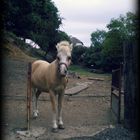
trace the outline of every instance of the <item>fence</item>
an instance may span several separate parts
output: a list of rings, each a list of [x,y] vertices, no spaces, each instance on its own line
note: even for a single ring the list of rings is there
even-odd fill
[[[120,68],[113,70],[112,71],[112,76],[111,91],[111,108],[112,112],[117,120],[118,123],[122,122],[121,121],[121,113],[123,110],[122,104],[123,102],[123,97],[122,99],[123,95],[123,92],[124,94],[122,87],[123,89],[122,83],[123,85],[122,72],[122,65],[120,65]]]

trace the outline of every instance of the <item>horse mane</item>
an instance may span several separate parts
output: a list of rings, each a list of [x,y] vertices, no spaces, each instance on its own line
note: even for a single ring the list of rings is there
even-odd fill
[[[61,41],[61,42],[57,44],[60,46],[69,46],[71,44],[67,41]]]
[[[58,52],[61,50],[58,48],[63,48],[63,46],[68,46],[72,52],[73,44],[71,44],[67,41],[62,41],[59,43],[57,43],[56,47]]]

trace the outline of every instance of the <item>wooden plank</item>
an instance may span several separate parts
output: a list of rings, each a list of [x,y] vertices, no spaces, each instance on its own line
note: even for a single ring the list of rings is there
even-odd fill
[[[119,91],[115,90],[112,90],[111,94],[113,94],[118,97],[119,97]]]
[[[102,78],[95,78],[89,77],[88,80],[95,80],[100,81],[104,81],[104,79]]]
[[[77,94],[82,91],[88,88],[88,85],[79,85],[77,86],[76,86],[66,90],[65,93],[65,95],[67,95],[71,96]]]
[[[114,114],[115,112],[115,114],[118,120],[119,116],[119,101],[118,97],[113,94],[112,95],[112,106],[111,107]]]

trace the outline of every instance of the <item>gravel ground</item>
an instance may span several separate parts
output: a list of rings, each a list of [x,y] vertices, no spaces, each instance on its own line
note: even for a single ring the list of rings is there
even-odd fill
[[[139,138],[137,138],[135,133],[130,131],[126,129],[121,126],[116,126],[113,128],[108,128],[93,136],[90,136],[76,137],[65,139],[68,140],[135,140]]]

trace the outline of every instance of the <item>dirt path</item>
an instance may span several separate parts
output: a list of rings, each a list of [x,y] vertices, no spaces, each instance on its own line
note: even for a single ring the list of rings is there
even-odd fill
[[[63,117],[65,126],[65,130],[60,131],[56,134],[52,133],[51,131],[52,117],[51,106],[48,94],[42,94],[39,101],[39,105],[40,115],[38,119],[31,121],[32,127],[42,127],[46,129],[45,133],[41,136],[37,138],[29,138],[21,137],[17,136],[14,132],[17,128],[24,128],[26,125],[26,103],[25,98],[21,98],[17,99],[8,97],[9,96],[26,96],[27,87],[27,62],[10,59],[6,59],[4,62],[4,75],[2,95],[7,95],[7,97],[3,99],[3,115],[4,119],[2,123],[3,129],[4,140],[34,140],[34,139],[41,140],[65,139],[66,138],[86,136],[91,136],[105,128],[109,127],[110,125],[114,124],[111,114],[110,109],[110,77],[104,77],[105,81],[93,81],[89,88],[74,96],[70,97],[70,100],[66,100],[69,98],[66,95],[63,108]],[[69,81],[68,88],[82,82],[90,82],[86,77],[81,77],[81,79],[74,79],[70,78]]]

